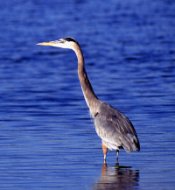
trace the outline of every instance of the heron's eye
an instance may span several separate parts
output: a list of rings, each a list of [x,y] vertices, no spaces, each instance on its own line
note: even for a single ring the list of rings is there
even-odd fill
[[[56,43],[64,43],[66,41],[63,39],[58,39],[60,40],[55,40]]]

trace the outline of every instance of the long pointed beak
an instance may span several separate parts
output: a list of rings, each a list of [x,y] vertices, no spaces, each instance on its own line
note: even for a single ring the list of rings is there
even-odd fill
[[[49,41],[51,42],[44,42],[38,43],[35,45],[46,46],[54,46],[55,45],[54,41]]]
[[[35,45],[46,46],[53,46],[60,47],[61,46],[61,43],[62,45],[64,41],[62,40],[64,39],[58,39],[60,40],[56,40],[47,42],[42,42]],[[59,45],[60,43],[60,46]]]

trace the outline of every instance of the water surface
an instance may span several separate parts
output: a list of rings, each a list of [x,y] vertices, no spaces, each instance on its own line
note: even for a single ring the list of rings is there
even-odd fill
[[[24,189],[100,189],[128,189],[173,190],[175,186],[175,150],[175,76],[175,40],[174,36],[175,26],[175,2],[166,0],[146,1],[137,0],[129,1],[117,1],[111,0],[111,2],[70,0],[66,1],[58,0],[52,0],[48,2],[38,1],[7,1],[0,1],[1,12],[0,10],[1,31],[0,40],[1,44],[0,51],[0,132],[0,189],[11,189],[15,190]],[[38,42],[57,39],[66,36],[72,36],[80,42],[83,50],[86,62],[86,68],[95,91],[99,98],[111,104],[126,114],[132,121],[137,131],[141,144],[141,152],[130,154],[120,151],[120,165],[130,167],[117,169],[115,165],[115,152],[110,152],[108,156],[108,165],[103,165],[103,159],[100,140],[96,134],[85,103],[78,80],[76,58],[72,51],[60,49],[34,46]]]

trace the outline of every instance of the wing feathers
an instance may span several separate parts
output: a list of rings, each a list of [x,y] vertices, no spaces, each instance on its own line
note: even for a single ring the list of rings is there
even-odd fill
[[[123,147],[126,151],[138,151],[140,150],[140,146],[138,138],[135,130],[132,124],[128,118],[118,111],[109,105],[103,102],[100,106],[98,113],[94,118],[94,122],[96,131],[98,135],[109,149],[119,149],[119,147]]]

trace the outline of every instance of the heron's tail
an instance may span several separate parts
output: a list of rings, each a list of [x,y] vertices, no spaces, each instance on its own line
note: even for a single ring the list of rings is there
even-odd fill
[[[132,134],[128,133],[124,138],[122,144],[123,148],[128,152],[136,151],[140,151],[140,145],[138,137]]]

